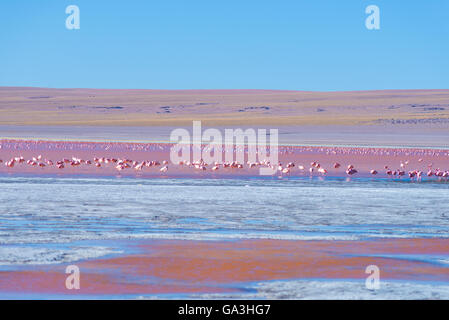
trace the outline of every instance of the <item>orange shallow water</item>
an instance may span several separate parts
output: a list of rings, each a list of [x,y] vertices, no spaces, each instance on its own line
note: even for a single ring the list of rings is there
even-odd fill
[[[0,271],[0,293],[29,293],[73,295],[80,294],[99,296],[106,295],[137,294],[192,293],[239,292],[243,282],[297,279],[366,279],[365,269],[369,265],[377,265],[380,269],[381,279],[402,279],[412,281],[449,281],[449,270],[448,265],[426,262],[400,255],[413,255],[413,257],[444,256],[449,255],[449,239],[383,239],[360,241],[323,241],[250,240],[226,241],[147,240],[126,242],[137,253],[70,263],[79,266],[81,274],[81,290],[66,290],[65,285],[65,265],[41,265],[22,267],[14,271]]]

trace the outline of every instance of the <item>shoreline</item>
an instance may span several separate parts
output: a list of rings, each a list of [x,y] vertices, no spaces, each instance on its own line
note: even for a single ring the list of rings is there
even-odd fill
[[[2,141],[9,142],[15,141],[20,142],[46,143],[44,142],[55,143],[85,143],[108,144],[146,144],[169,145],[173,145],[173,143],[168,141],[163,141],[153,140],[149,141],[143,140],[107,140],[77,139],[65,138],[67,139],[55,138],[32,138],[10,137],[0,137],[0,144]],[[295,147],[299,148],[303,147],[322,148],[320,147],[331,148],[354,148],[377,149],[397,149],[404,150],[402,149],[417,150],[433,150],[441,152],[449,151],[449,147],[439,146],[440,147],[430,146],[422,146],[404,145],[400,146],[386,145],[370,145],[344,144],[325,144],[311,143],[313,144],[305,143],[298,144],[288,143],[281,143],[279,147]],[[254,144],[248,143],[246,145],[252,145]]]
[[[340,125],[307,125],[293,126],[277,124],[275,116],[271,125],[264,126],[234,125],[211,127],[203,124],[204,130],[212,128],[224,131],[228,129],[278,129],[279,145],[291,146],[304,145],[302,146],[357,147],[427,148],[440,149],[449,149],[449,144],[447,140],[448,130],[444,124],[411,124],[389,125],[372,124]],[[135,127],[125,126],[77,126],[73,125],[57,126],[38,126],[20,125],[16,126],[0,124],[0,139],[66,141],[144,143],[169,143],[171,131],[181,128],[175,125],[167,126],[149,127],[139,126]],[[188,130],[192,130],[192,127],[180,127]]]

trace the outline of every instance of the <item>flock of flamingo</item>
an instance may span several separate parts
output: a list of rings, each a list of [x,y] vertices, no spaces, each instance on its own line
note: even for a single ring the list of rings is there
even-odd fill
[[[39,155],[30,159],[26,159],[22,156],[14,157],[4,162],[5,167],[13,168],[17,165],[28,165],[32,167],[41,168],[52,166],[62,170],[66,167],[93,166],[100,168],[107,165],[113,165],[117,171],[129,169],[140,171],[146,168],[156,167],[162,174],[169,170],[169,163],[166,159],[162,161],[152,160],[139,161],[128,159],[101,157],[94,157],[93,160],[87,160],[74,157],[70,159],[66,158],[56,161],[45,158],[41,155]],[[293,162],[289,162],[284,165],[280,162],[273,164],[266,160],[258,162],[247,162],[246,164],[249,169],[262,166],[271,167],[274,171],[282,175],[288,175],[292,174],[295,166],[300,173],[308,173],[312,176],[315,172],[319,175],[326,175],[329,171],[325,168],[317,161],[311,162],[309,168]],[[421,179],[423,175],[431,177],[449,178],[449,170],[434,169],[432,163],[428,164],[428,169],[424,171],[416,169],[406,170],[409,161],[400,162],[400,168],[394,169],[384,166],[385,173],[387,176],[400,178],[407,175],[412,179]],[[245,165],[235,161],[209,164],[202,160],[198,161],[179,161],[176,165],[203,171],[208,170],[216,171],[221,168],[226,169],[244,169]],[[353,164],[348,164],[344,172],[349,176],[359,173]],[[337,170],[343,167],[340,163],[335,162],[332,167]],[[379,172],[376,169],[371,169],[369,173],[376,176]],[[0,164],[3,163],[3,159],[0,159]],[[418,163],[424,160],[419,158]]]
[[[190,171],[231,174],[246,173],[260,167],[270,167],[279,176],[309,175],[314,176],[378,176],[396,178],[409,178],[418,180],[424,177],[435,177],[445,180],[449,178],[449,171],[441,169],[449,159],[449,150],[442,149],[362,147],[288,146],[279,146],[277,151],[282,162],[263,160],[269,152],[262,155],[258,152],[259,161],[245,162],[207,161],[182,161],[174,163],[167,161],[173,144],[166,143],[88,142],[2,139],[0,143],[0,172],[6,172],[20,168],[36,168],[37,172],[55,172],[59,171],[72,173],[79,168],[80,172],[101,172],[108,173],[114,170],[125,172],[137,172],[146,171],[153,174],[178,173]],[[248,154],[248,146],[235,146],[233,152]],[[139,159],[144,159],[150,153],[155,160],[132,160],[127,158],[130,154],[137,155]],[[209,146],[201,146],[203,152],[210,153]],[[222,154],[229,150],[218,149]],[[366,165],[371,162],[371,168]]]

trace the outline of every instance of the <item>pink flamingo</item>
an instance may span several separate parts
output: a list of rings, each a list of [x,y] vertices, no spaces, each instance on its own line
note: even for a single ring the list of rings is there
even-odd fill
[[[160,172],[164,173],[168,171],[168,166],[163,166],[160,170]]]
[[[318,172],[324,175],[325,174],[328,172],[327,170],[323,168],[320,168],[319,167]]]

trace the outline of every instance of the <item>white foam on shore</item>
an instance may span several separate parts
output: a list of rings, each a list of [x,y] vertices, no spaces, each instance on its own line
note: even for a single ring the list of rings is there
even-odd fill
[[[90,247],[72,247],[68,249],[42,248],[15,246],[9,247],[0,247],[0,265],[32,265],[49,264],[68,263],[81,260],[96,258],[110,254],[116,253],[120,253],[123,251],[114,250],[110,248],[98,246]]]
[[[331,299],[346,300],[396,300],[409,299],[413,300],[434,299],[440,299],[445,300],[449,299],[449,285],[437,283],[423,283],[407,281],[380,281],[380,288],[376,290],[371,290],[366,288],[364,280],[286,280],[284,281],[271,281],[261,282],[251,285],[247,289],[255,292],[247,293],[205,294],[200,294],[190,295],[189,298],[198,299],[267,299],[284,300],[288,299],[303,300]]]

